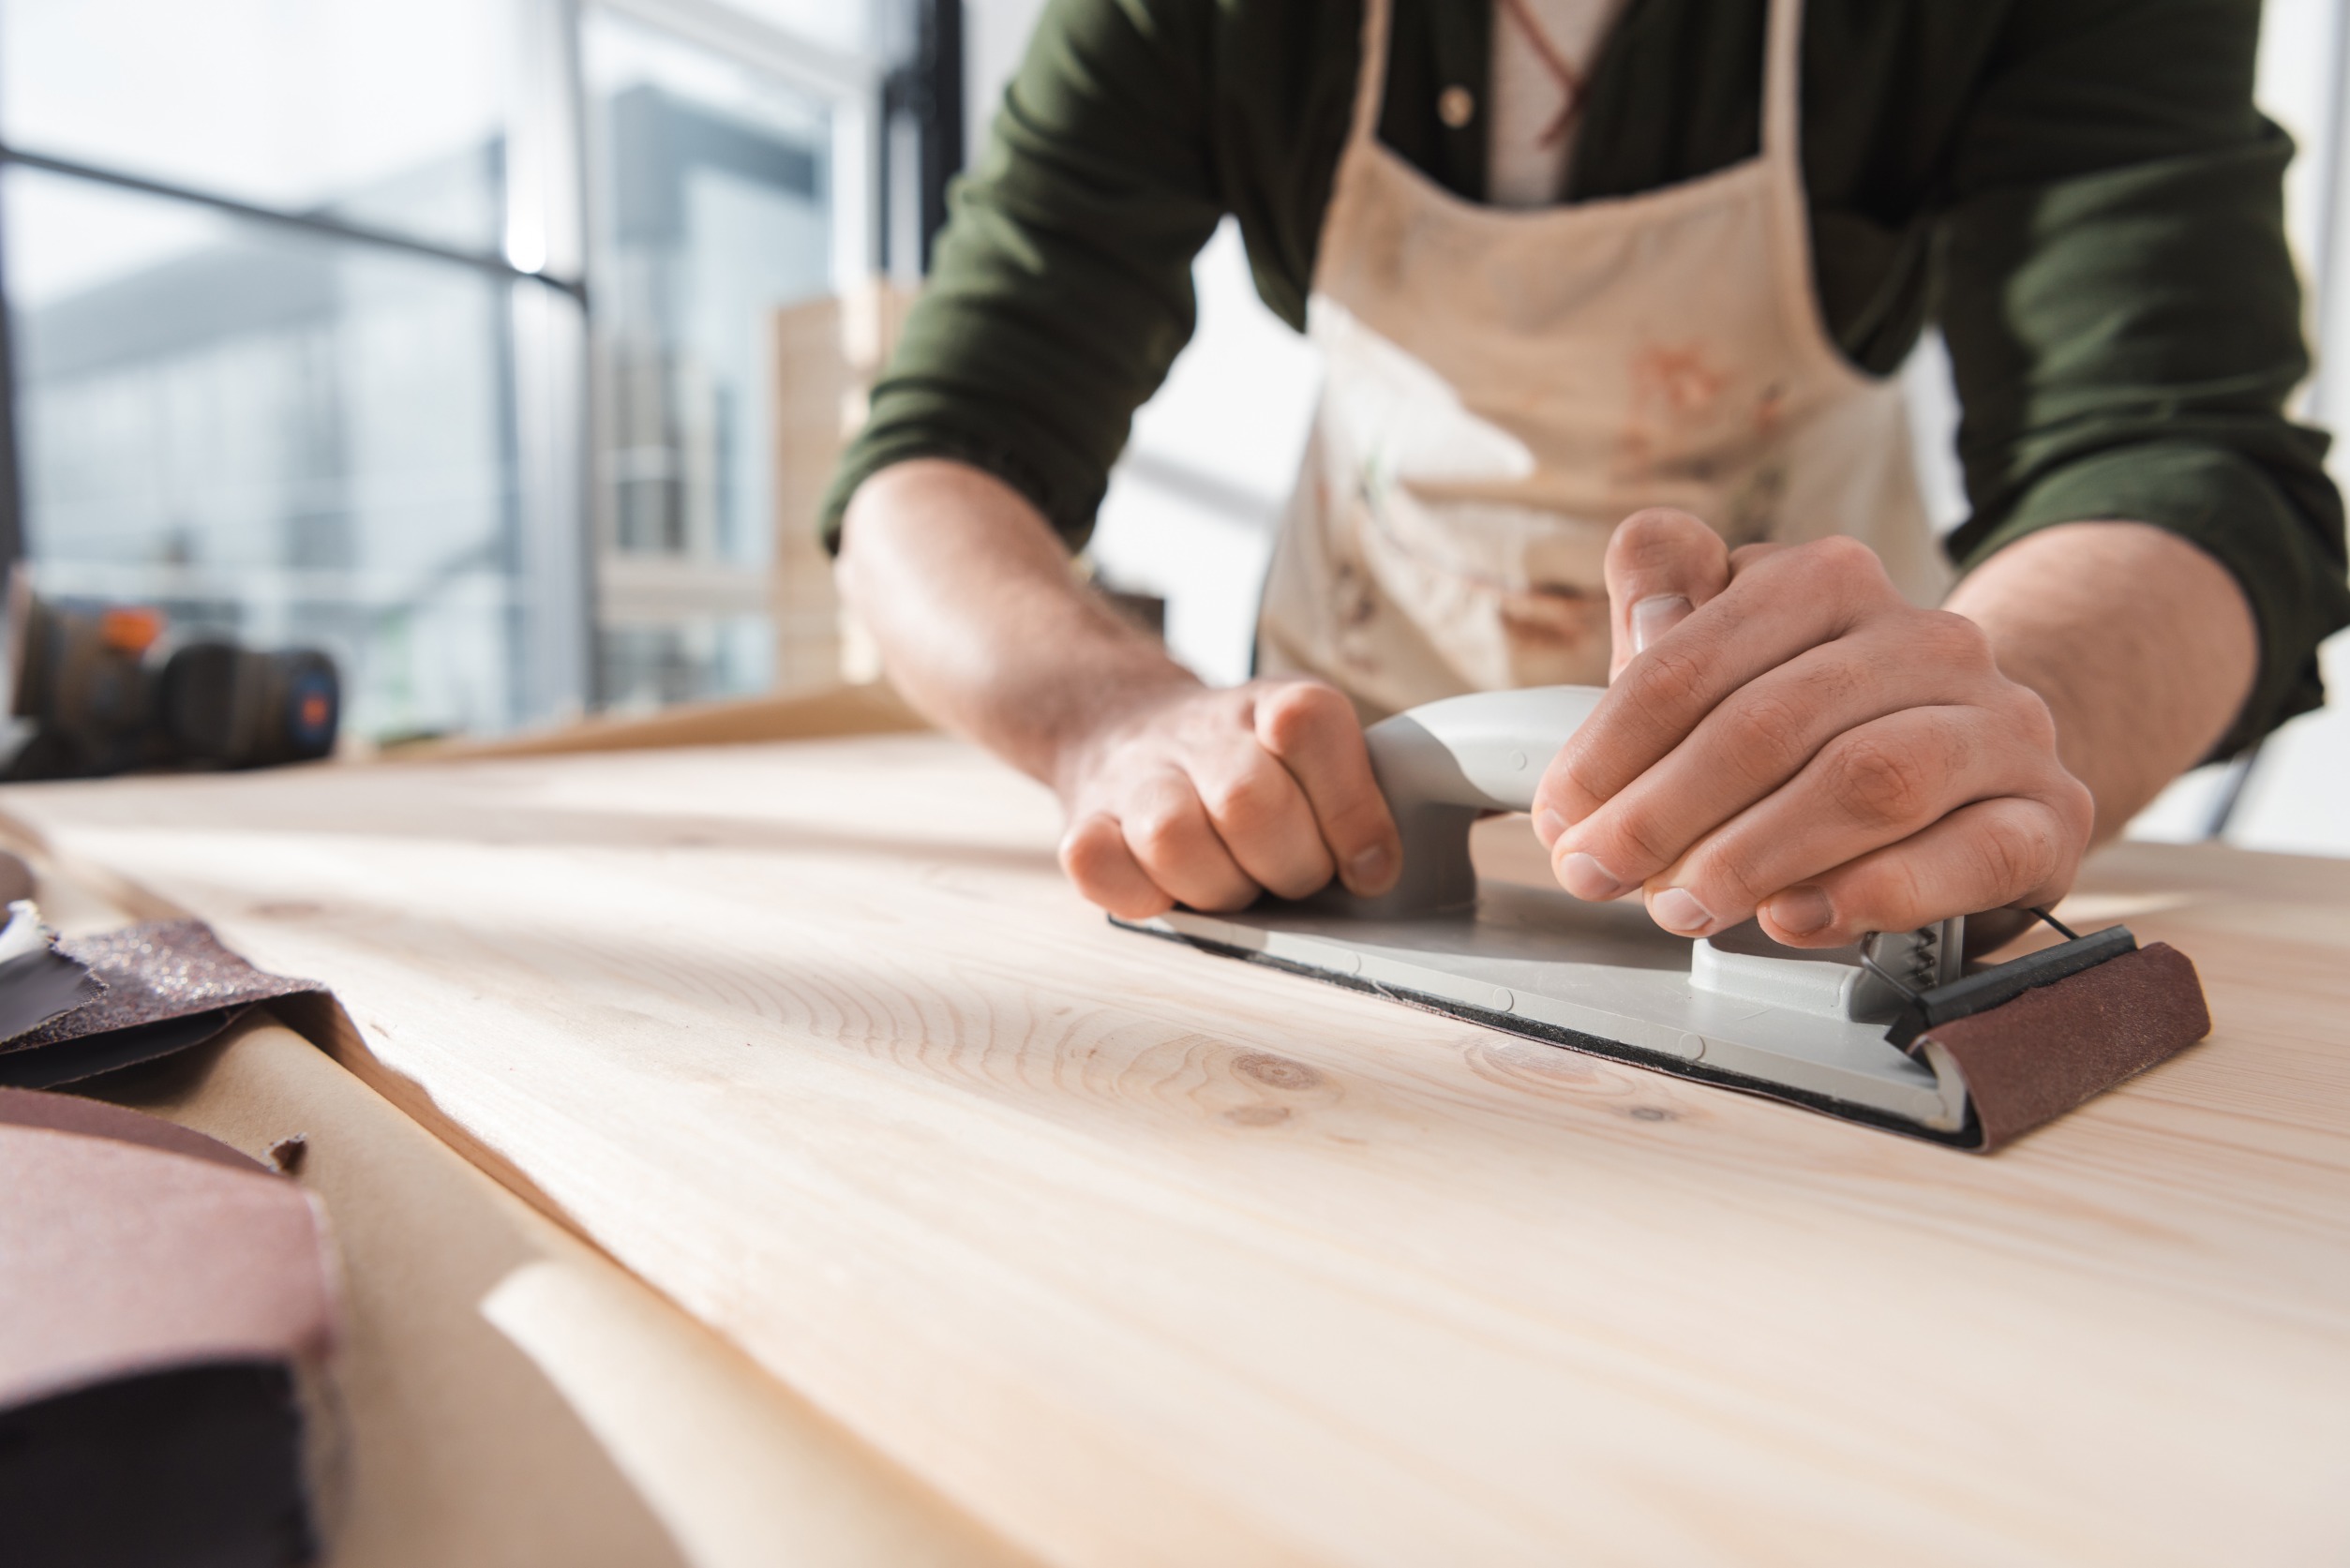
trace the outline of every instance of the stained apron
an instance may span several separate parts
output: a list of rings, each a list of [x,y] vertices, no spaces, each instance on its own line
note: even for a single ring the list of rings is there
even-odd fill
[[[1478,206],[1444,190],[1376,140],[1386,67],[1390,0],[1367,0],[1360,81],[1323,230],[1308,314],[1310,335],[1325,353],[1326,382],[1267,582],[1259,620],[1259,671],[1321,676],[1349,693],[1369,717],[1468,691],[1608,679],[1609,636],[1603,553],[1615,524],[1644,506],[1678,506],[1716,529],[1731,545],[1848,534],[1874,546],[1903,590],[1921,603],[1938,603],[1951,581],[1921,500],[1899,384],[1854,369],[1827,336],[1816,299],[1798,142],[1802,0],[1771,0],[1759,157],[1658,191],[1530,211]]]

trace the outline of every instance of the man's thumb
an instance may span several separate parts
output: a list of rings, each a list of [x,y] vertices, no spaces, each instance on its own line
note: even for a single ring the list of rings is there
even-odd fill
[[[1614,531],[1607,552],[1605,573],[1609,596],[1612,637],[1610,679],[1675,624],[1723,590],[1731,576],[1728,545],[1710,528],[1684,511],[1654,507],[1627,517]]]

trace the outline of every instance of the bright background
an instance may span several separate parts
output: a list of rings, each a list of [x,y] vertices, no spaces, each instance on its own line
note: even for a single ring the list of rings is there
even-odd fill
[[[330,648],[347,674],[350,726],[364,736],[513,729],[578,713],[821,683],[840,666],[787,616],[778,580],[824,569],[778,547],[775,319],[883,271],[908,272],[906,146],[884,85],[909,56],[913,0],[0,0],[0,140],[81,170],[0,169],[0,279],[7,297],[26,544],[45,591],[160,602],[184,624]],[[1173,650],[1210,680],[1245,675],[1258,590],[1321,377],[1313,350],[1263,309],[1229,224],[1197,261],[1200,328],[1116,470],[1093,553],[1106,581],[1165,598]],[[2350,407],[2350,248],[2343,246],[2344,0],[2269,0],[2259,94],[2301,146],[2288,197],[2321,369],[2304,397],[2313,419]],[[2213,831],[2246,846],[2350,855],[2350,640],[2326,650],[2337,704],[2274,737],[2246,772],[2209,769],[2179,783],[2133,830],[2191,840]],[[968,0],[963,13],[966,139],[979,144],[1041,0]],[[1905,372],[1935,513],[1958,518],[1948,377],[1930,340]],[[390,247],[250,220],[140,182],[366,227]]]

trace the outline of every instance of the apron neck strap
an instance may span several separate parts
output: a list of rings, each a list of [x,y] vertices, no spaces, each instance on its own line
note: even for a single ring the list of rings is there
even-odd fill
[[[1800,160],[1800,111],[1804,0],[1769,0],[1760,146],[1765,161],[1793,170]]]
[[[1383,109],[1391,31],[1391,0],[1363,0],[1363,19],[1358,80],[1354,100],[1350,140],[1362,144],[1374,141]]]

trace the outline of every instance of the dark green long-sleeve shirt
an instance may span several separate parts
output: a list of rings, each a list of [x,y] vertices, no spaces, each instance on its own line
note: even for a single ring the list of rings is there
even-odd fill
[[[2314,650],[2350,617],[2341,500],[2321,467],[2328,438],[2286,419],[2283,405],[2309,367],[2280,194],[2290,142],[2251,104],[2258,0],[1809,0],[1803,48],[1803,148],[1819,295],[1832,334],[1855,364],[1887,374],[1933,319],[1947,336],[1964,410],[1959,447],[1973,514],[1950,546],[1963,567],[2031,530],[2072,519],[2141,519],[2187,536],[2227,566],[2246,590],[2262,629],[2262,673],[2227,751],[2321,701]],[[1226,213],[1237,217],[1261,296],[1299,326],[1359,63],[1360,0],[1052,0],[977,167],[959,186],[932,282],[832,486],[828,534],[858,483],[889,462],[950,455],[989,470],[1026,494],[1073,545],[1085,539],[1130,424],[1194,329],[1190,261]],[[1594,61],[1565,200],[1651,191],[1751,157],[1759,148],[1765,0],[1630,0]],[[1399,0],[1381,138],[1452,192],[1484,197],[1489,0]],[[1466,85],[1479,111],[1457,129],[1439,120],[1438,95]]]

